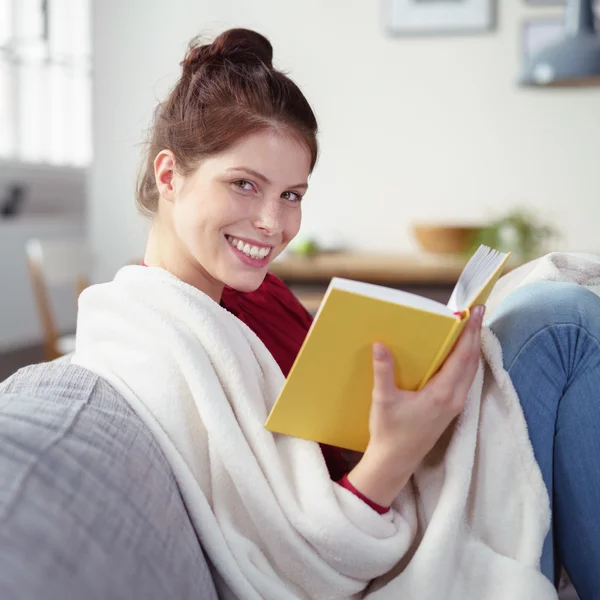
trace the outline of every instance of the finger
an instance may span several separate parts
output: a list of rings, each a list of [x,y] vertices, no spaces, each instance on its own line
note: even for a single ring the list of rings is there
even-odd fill
[[[481,328],[484,311],[476,316],[477,321],[474,325],[473,332],[470,338],[470,354],[462,366],[462,375],[457,381],[455,389],[457,396],[464,398],[467,394],[474,380],[479,364],[481,345]]]
[[[465,369],[474,363],[479,355],[479,351],[481,328],[484,311],[475,307],[469,320],[458,341],[435,378],[445,385],[453,389],[465,376]]]
[[[393,357],[387,348],[379,342],[375,342],[372,347],[373,359],[373,391],[374,395],[383,398],[385,397],[396,389]]]
[[[480,352],[480,331],[474,337],[474,341],[471,348],[471,355],[464,367],[462,377],[456,382],[455,392],[457,397],[464,398],[471,387],[479,366]]]

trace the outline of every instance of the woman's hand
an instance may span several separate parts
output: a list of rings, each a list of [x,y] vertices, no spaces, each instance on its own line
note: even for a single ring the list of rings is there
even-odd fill
[[[370,422],[370,440],[364,455],[348,476],[351,483],[362,493],[373,501],[384,506],[389,506],[408,481],[412,474],[453,420],[462,410],[477,370],[480,352],[481,329],[484,311],[483,305],[473,308],[472,316],[452,351],[437,374],[418,392],[405,391],[397,388],[395,383],[394,362],[391,353],[380,343],[373,344],[373,361],[374,381]]]

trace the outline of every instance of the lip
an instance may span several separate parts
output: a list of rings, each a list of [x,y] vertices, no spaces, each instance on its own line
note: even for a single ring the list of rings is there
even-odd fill
[[[255,246],[261,248],[274,248],[274,245],[265,244],[265,243],[257,241],[258,240],[253,240],[249,238],[240,237],[235,235],[229,234],[225,234],[226,238],[228,236],[239,240],[252,246]]]
[[[259,269],[263,268],[270,263],[271,253],[262,259],[254,258],[248,256],[235,247],[225,238],[225,242],[230,249],[239,260],[245,265]],[[260,247],[269,248],[273,248],[273,246],[267,246],[253,242],[245,238],[241,238],[234,236],[230,236],[246,243]]]

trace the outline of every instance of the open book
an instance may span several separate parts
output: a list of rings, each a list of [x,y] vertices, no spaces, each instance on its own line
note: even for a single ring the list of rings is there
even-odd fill
[[[421,389],[443,363],[470,317],[470,310],[474,305],[485,303],[510,256],[482,245],[467,263],[460,276],[447,305],[408,292],[348,279],[333,278],[281,392],[265,424],[268,430],[339,447],[364,452],[369,439],[368,425],[373,381],[371,352],[373,342],[380,341],[388,347],[395,358],[397,384],[401,389],[416,390]]]

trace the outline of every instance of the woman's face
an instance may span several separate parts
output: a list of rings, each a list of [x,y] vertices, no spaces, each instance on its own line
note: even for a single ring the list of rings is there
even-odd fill
[[[163,265],[185,281],[197,287],[215,299],[219,299],[224,285],[243,291],[252,291],[258,288],[266,275],[270,262],[281,253],[298,232],[301,224],[301,199],[306,190],[311,160],[310,151],[295,138],[279,133],[267,131],[247,136],[224,152],[207,159],[187,177],[177,174],[172,153],[164,151],[155,160],[156,176],[161,194],[160,220],[165,216],[171,240],[169,252],[160,252],[167,263]]]

